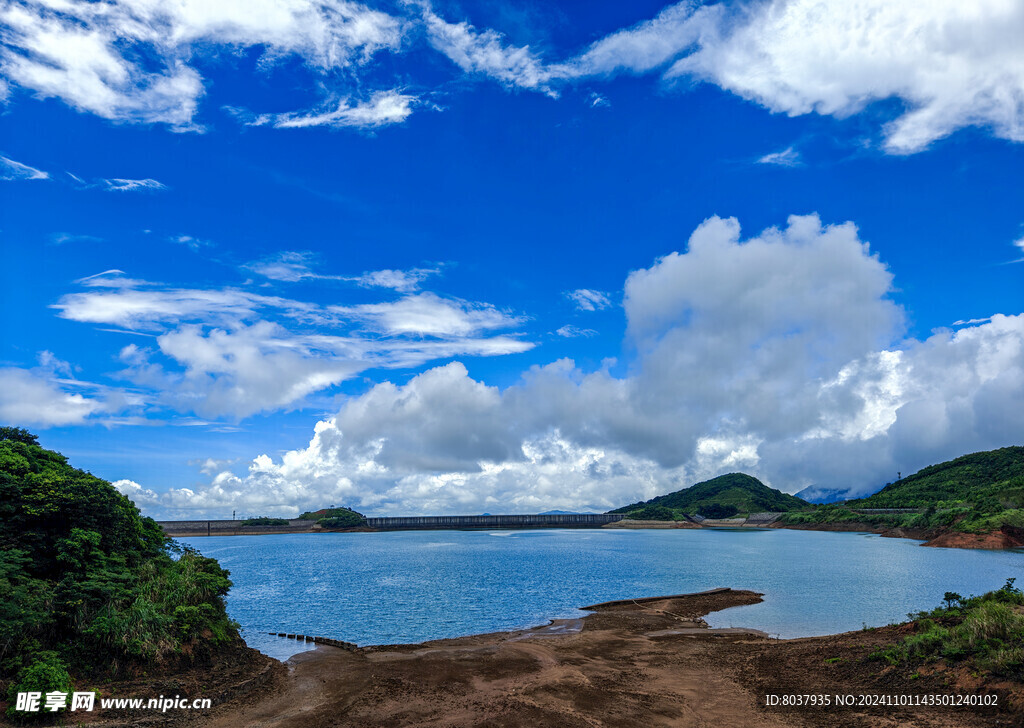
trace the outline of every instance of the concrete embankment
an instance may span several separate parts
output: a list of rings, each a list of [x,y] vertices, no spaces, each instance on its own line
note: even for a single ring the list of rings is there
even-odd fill
[[[383,531],[406,530],[465,530],[490,529],[582,528],[598,528],[624,519],[621,514],[516,514],[511,515],[387,517],[366,519],[366,525],[358,528],[341,530]],[[158,523],[170,537],[184,537],[328,532],[311,520],[291,519],[286,525],[264,526],[245,526],[243,521],[233,520],[185,521],[163,521]]]
[[[315,521],[298,519],[293,519],[288,521],[287,525],[265,526],[243,526],[244,521],[236,520],[158,521],[158,523],[169,536],[180,537],[275,534],[292,533],[308,533],[317,530]]]

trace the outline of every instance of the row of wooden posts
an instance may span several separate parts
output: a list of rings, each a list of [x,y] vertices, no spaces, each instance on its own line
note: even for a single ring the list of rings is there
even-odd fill
[[[308,636],[299,634],[277,633],[267,633],[270,635],[314,643],[318,645],[326,645],[348,650],[354,650],[358,649],[358,645],[351,643],[334,639],[316,636]]]

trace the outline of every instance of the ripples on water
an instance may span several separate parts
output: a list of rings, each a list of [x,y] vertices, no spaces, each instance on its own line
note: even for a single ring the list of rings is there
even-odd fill
[[[836,633],[903,620],[908,612],[937,606],[946,590],[968,595],[998,588],[1011,576],[1024,583],[1024,553],[924,548],[916,541],[865,534],[780,530],[624,530],[578,529],[521,531],[427,531],[215,537],[180,539],[229,568],[234,585],[228,598],[229,614],[242,625],[247,644],[282,659],[305,649],[304,644],[267,635],[271,631],[323,636],[362,644],[403,643],[536,626],[551,619],[582,616],[577,607],[612,599],[684,593],[724,586],[765,592],[765,602],[714,613],[706,619],[713,626],[748,626],[785,638]]]

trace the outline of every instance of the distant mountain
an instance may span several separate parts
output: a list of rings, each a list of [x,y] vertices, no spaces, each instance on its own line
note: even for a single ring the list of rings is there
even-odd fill
[[[578,515],[580,512],[574,512],[562,510],[548,510],[537,515]]]
[[[815,486],[811,486],[796,493],[795,496],[813,504],[827,504],[839,502],[846,500],[849,496],[849,490],[829,489]]]
[[[858,508],[925,508],[942,504],[971,503],[976,510],[979,506],[994,512],[1009,508],[1024,508],[1024,447],[1016,446],[966,455],[950,461],[926,467],[914,474],[890,484],[871,496],[849,502]]]
[[[711,518],[726,518],[734,515],[761,512],[784,512],[809,506],[807,502],[799,498],[768,487],[756,478],[742,473],[730,473],[651,500],[629,505],[609,512],[627,514],[630,518],[652,520],[680,520],[687,516],[700,515]]]

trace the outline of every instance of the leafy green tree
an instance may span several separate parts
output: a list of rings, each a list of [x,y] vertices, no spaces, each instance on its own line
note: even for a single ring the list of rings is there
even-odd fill
[[[709,504],[698,507],[697,513],[705,518],[714,519],[724,519],[737,515],[738,511],[737,507],[733,505]]]
[[[70,466],[62,455],[39,447],[20,435],[0,440],[0,682],[31,680],[60,663],[72,677],[110,675],[110,671],[140,665],[209,658],[215,645],[237,640],[237,626],[226,615],[224,599],[231,585],[228,573],[214,560],[171,542],[154,520],[143,517],[133,503],[104,480]],[[55,655],[45,670],[37,664],[43,652]]]
[[[10,440],[32,445],[38,445],[38,437],[24,428],[18,428],[5,426],[0,428],[0,441],[5,440]]]

